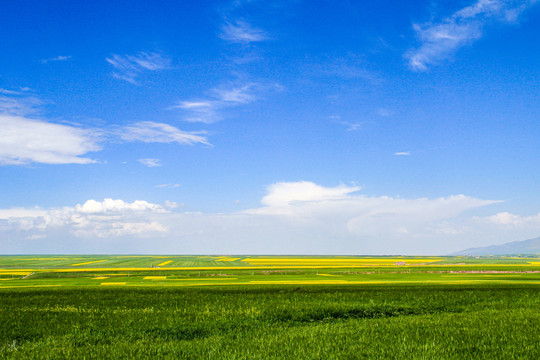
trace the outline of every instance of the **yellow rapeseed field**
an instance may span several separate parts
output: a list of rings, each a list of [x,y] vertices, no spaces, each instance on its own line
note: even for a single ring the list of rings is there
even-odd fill
[[[107,282],[105,283],[101,283],[101,285],[126,285],[126,282]]]
[[[313,285],[322,284],[345,284],[349,283],[349,281],[343,280],[271,280],[269,281],[251,281],[248,283],[253,284],[280,284],[305,285],[309,284]]]
[[[169,261],[165,261],[157,265],[158,266],[164,266],[174,261],[172,260],[167,260]]]
[[[164,280],[168,277],[166,276],[146,276],[142,279],[147,280]]]
[[[173,279],[169,279],[167,280],[176,281],[221,281],[234,280],[238,280],[238,278],[229,277],[213,278],[203,278],[197,277],[199,278],[185,278]]]
[[[432,257],[428,258],[416,258],[412,259],[408,258],[401,258],[398,257],[394,258],[246,258],[241,260],[252,265],[313,265],[317,266],[330,265],[338,266],[357,265],[407,265],[431,263],[436,261],[445,260],[441,258]]]
[[[67,258],[62,258],[60,257],[54,258],[50,257],[52,258],[34,258],[20,259],[16,259],[19,261],[39,261],[56,260],[70,260]],[[74,260],[72,257],[71,260]]]
[[[91,264],[103,262],[108,261],[106,260],[95,260],[97,261],[92,261],[80,263],[72,264],[69,266],[79,266]]]
[[[29,275],[34,271],[26,269],[22,270],[4,270],[0,269],[0,276],[5,275],[16,275],[25,276]]]

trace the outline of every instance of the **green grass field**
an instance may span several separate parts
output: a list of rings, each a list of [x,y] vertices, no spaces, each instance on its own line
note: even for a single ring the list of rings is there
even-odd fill
[[[0,256],[0,358],[27,359],[98,359],[158,358],[185,359],[539,359],[540,354],[540,259],[533,257],[486,258],[442,257],[327,257],[175,256]]]

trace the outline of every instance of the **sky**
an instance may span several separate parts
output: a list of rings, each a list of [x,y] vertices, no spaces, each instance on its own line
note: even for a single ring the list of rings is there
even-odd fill
[[[297,0],[171,1],[41,1],[1,1],[0,5],[0,254],[58,253],[251,254],[446,254],[466,248],[505,243],[540,236],[540,10],[539,1],[484,0],[470,1],[309,1]]]

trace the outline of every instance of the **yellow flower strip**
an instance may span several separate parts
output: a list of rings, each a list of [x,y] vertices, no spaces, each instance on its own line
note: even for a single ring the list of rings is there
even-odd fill
[[[106,260],[97,260],[95,261],[84,262],[82,263],[72,264],[69,266],[79,266],[91,264],[103,262],[108,261]]]
[[[101,283],[101,285],[126,285],[126,282],[107,282],[105,283]]]
[[[17,275],[24,276],[29,275],[34,271],[30,270],[26,270],[0,270],[0,276],[3,275]]]
[[[338,266],[349,265],[392,265],[405,263],[406,265],[430,263],[442,260],[445,260],[441,258],[406,259],[396,258],[389,258],[381,259],[373,258],[351,259],[339,259],[317,258],[272,258],[268,259],[252,258],[246,258],[241,261],[254,265],[334,265]]]
[[[165,261],[157,265],[158,266],[164,266],[174,261],[172,260],[168,260],[170,261]]]
[[[70,269],[50,269],[46,272],[74,272],[125,271],[180,271],[229,270],[270,270],[293,269],[364,269],[383,268],[390,269],[403,268],[406,266],[384,265],[377,266],[369,264],[361,265],[355,265],[343,264],[341,265],[291,265],[287,266],[283,265],[269,266],[270,265],[252,266],[205,266],[154,268],[141,267],[111,268],[92,268]],[[528,264],[466,264],[462,265],[450,264],[434,264],[422,266],[422,268],[437,267],[446,267],[450,268],[469,267],[527,267],[534,268],[539,266]]]

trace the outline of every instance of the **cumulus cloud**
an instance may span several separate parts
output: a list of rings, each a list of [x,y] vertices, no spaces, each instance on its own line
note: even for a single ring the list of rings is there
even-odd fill
[[[19,230],[27,232],[29,238],[37,235],[44,236],[49,232],[60,229],[76,236],[85,237],[95,236],[100,238],[119,236],[144,236],[167,231],[167,227],[157,220],[154,215],[168,213],[175,203],[171,203],[163,205],[155,204],[139,200],[129,203],[122,200],[105,199],[101,202],[92,199],[72,207],[48,209],[33,208],[29,209],[20,208],[0,210],[0,221],[6,222]]]
[[[515,228],[524,227],[532,225],[540,226],[540,213],[530,216],[522,216],[514,214],[507,212],[499,212],[497,214],[481,218],[479,217],[475,219],[481,222],[488,223],[492,223],[497,225],[501,225],[507,228]]]
[[[229,22],[222,26],[220,36],[222,39],[230,42],[246,44],[254,42],[260,42],[268,39],[268,35],[262,30],[253,26],[247,22],[242,20],[238,20],[234,22]]]
[[[430,22],[423,24],[414,24],[413,26],[421,45],[405,54],[411,68],[416,71],[422,71],[427,70],[429,66],[437,64],[451,56],[460,48],[470,44],[479,39],[483,36],[483,28],[490,23],[508,23],[516,21],[521,13],[535,4],[536,0],[523,1],[511,0],[477,0],[474,4],[461,9],[453,14],[437,22]]]
[[[122,200],[105,199],[101,202],[92,199],[87,201],[82,205],[79,204],[75,206],[76,212],[91,214],[99,213],[120,212],[130,211],[137,212],[144,212],[148,211],[153,212],[166,212],[166,209],[160,205],[150,203],[145,201],[137,200],[131,203],[127,203]]]
[[[0,234],[10,233],[9,238],[20,238],[22,244],[32,238],[33,247],[43,239],[52,239],[54,235],[78,244],[79,239],[102,239],[100,251],[106,252],[121,239],[130,239],[132,245],[147,252],[195,253],[332,254],[445,254],[465,248],[495,244],[534,237],[540,232],[540,215],[524,216],[503,212],[483,217],[474,216],[474,210],[500,202],[463,195],[456,195],[434,198],[405,198],[386,196],[368,196],[361,193],[360,187],[353,185],[324,186],[308,181],[274,183],[269,186],[258,207],[230,213],[179,212],[176,203],[155,204],[144,201],[126,202],[122,200],[90,200],[72,207],[50,209],[30,208],[0,209]],[[62,252],[62,244],[56,244],[54,251]]]
[[[282,182],[274,184],[268,187],[268,194],[262,198],[261,203],[270,208],[286,206],[293,204],[299,204],[307,202],[317,202],[331,200],[337,200],[345,198],[349,194],[359,191],[361,187],[349,187],[345,185],[341,185],[333,188],[324,187],[308,181],[301,181],[299,182]]]
[[[171,66],[171,60],[159,53],[151,53],[141,52],[135,55],[121,55],[113,54],[110,58],[106,58],[107,62],[114,67],[115,71],[111,74],[115,77],[133,84],[137,84],[137,79],[143,72],[150,71],[155,71],[169,69]]]
[[[88,164],[96,161],[83,156],[89,152],[101,150],[95,131],[66,125],[52,123],[36,119],[30,119],[26,117],[0,114],[0,128],[2,132],[0,139],[0,165],[12,165],[34,163],[57,164]]]
[[[118,133],[121,139],[128,142],[139,141],[147,143],[176,143],[186,145],[201,144],[210,145],[206,137],[201,135],[205,132],[186,132],[168,124],[144,121],[122,127]]]

